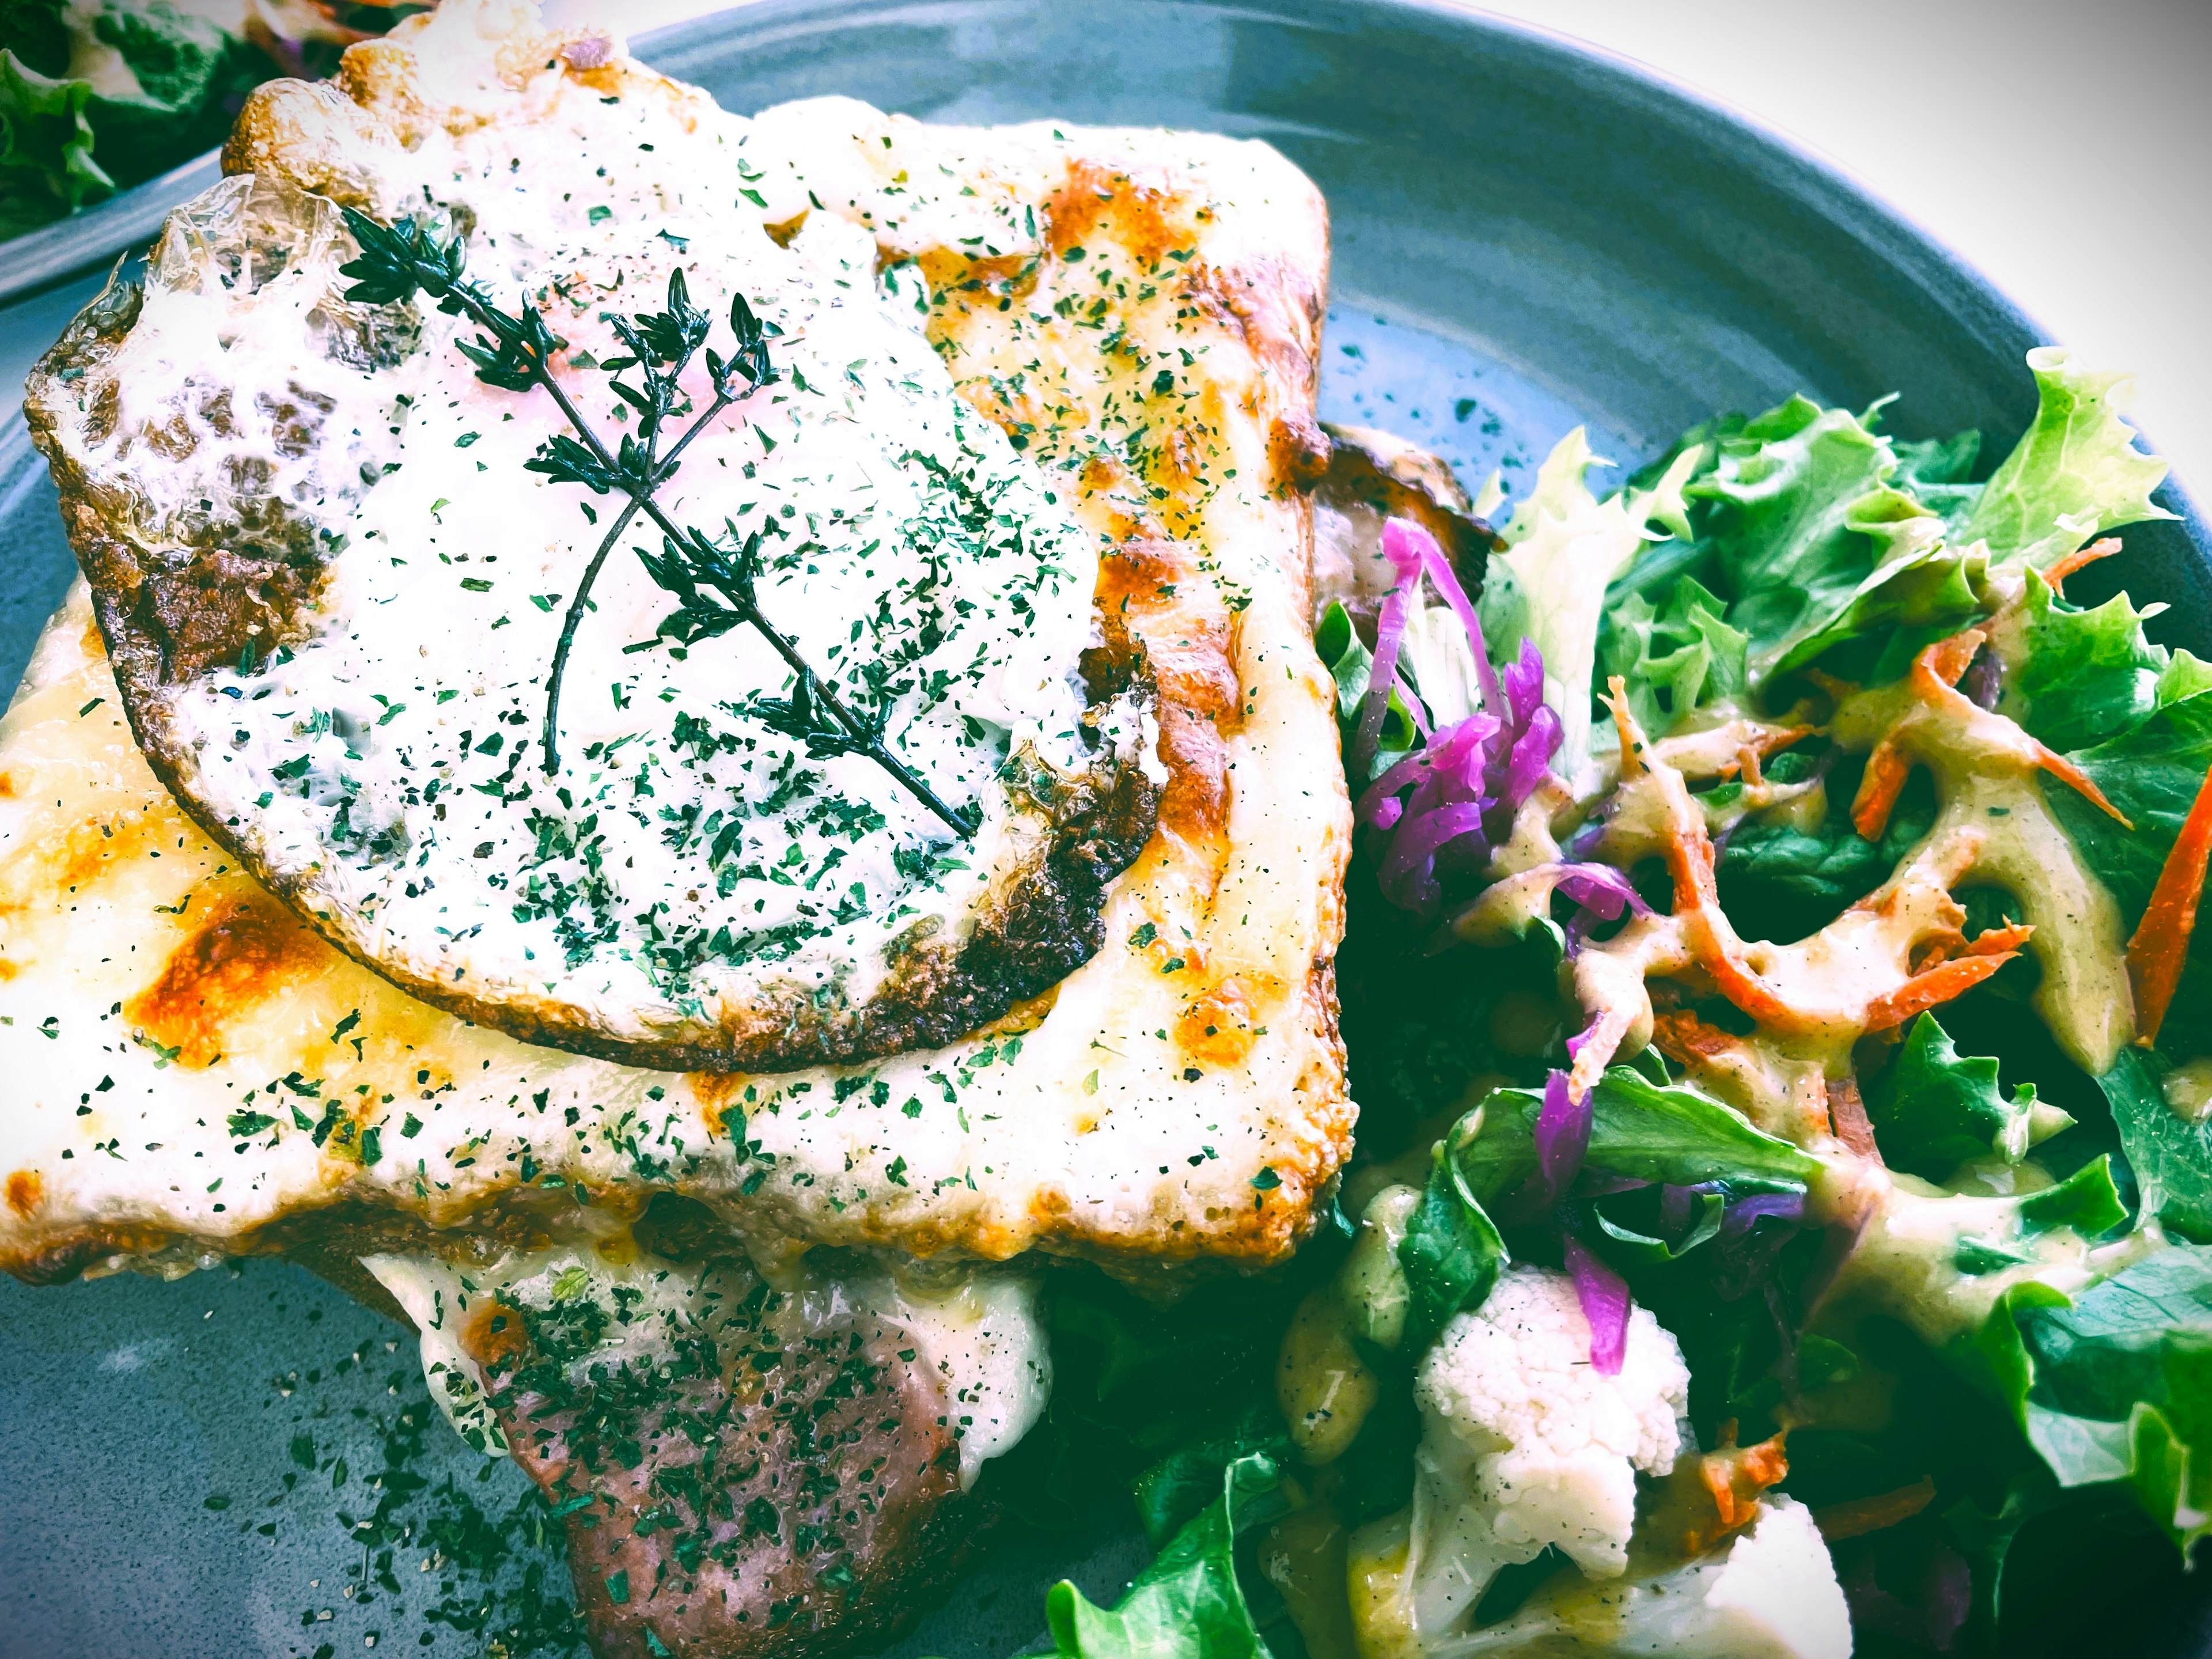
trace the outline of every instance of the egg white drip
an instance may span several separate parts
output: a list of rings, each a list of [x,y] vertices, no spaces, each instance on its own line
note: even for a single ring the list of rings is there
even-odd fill
[[[602,309],[654,310],[680,267],[725,351],[732,292],[782,331],[770,348],[780,376],[699,434],[660,499],[680,524],[763,534],[763,609],[852,704],[885,711],[895,748],[945,799],[988,809],[986,828],[967,846],[866,757],[814,759],[743,711],[751,696],[789,693],[786,665],[750,628],[676,650],[645,644],[676,605],[633,552],[662,540],[641,517],[606,561],[564,678],[559,776],[544,775],[538,732],[562,612],[620,502],[524,470],[542,441],[566,428],[549,397],[483,386],[455,348],[475,326],[432,312],[416,351],[373,374],[331,360],[328,295],[344,244],[323,245],[243,299],[204,260],[150,286],[121,369],[125,429],[191,402],[212,367],[242,432],[231,451],[274,459],[270,489],[340,541],[312,641],[248,675],[218,670],[177,691],[173,720],[198,757],[193,787],[282,876],[314,878],[319,908],[357,910],[410,964],[488,996],[552,988],[619,1027],[637,1010],[714,1014],[718,994],[742,997],[747,959],[865,1000],[888,942],[919,922],[964,915],[1009,851],[994,774],[1010,747],[1029,743],[1059,766],[1081,763],[1079,654],[1092,637],[1097,550],[1050,484],[956,393],[909,301],[878,287],[869,235],[821,213],[785,249],[769,238],[726,143],[703,143],[655,100],[612,106],[557,75],[532,83],[574,147],[484,129],[428,142],[406,160],[410,196],[473,214],[469,268],[508,309],[535,298],[575,352],[620,353]],[[563,382],[610,445],[625,428],[605,374],[586,369]],[[329,404],[317,445],[288,463],[276,446],[280,421],[315,399]],[[872,697],[866,674],[894,651],[911,658],[886,698]],[[172,476],[173,494],[205,488],[198,468]],[[744,123],[692,109],[721,139]],[[711,394],[696,367],[683,385],[701,409]]]
[[[961,1487],[971,1488],[984,1462],[1012,1449],[1042,1416],[1051,1389],[1050,1358],[1034,1275],[987,1270],[953,1275],[947,1283],[908,1286],[880,1272],[835,1279],[800,1267],[775,1275],[789,1298],[771,1318],[797,1336],[834,1318],[873,1318],[908,1340],[945,1392],[949,1425],[958,1444]],[[598,1360],[651,1354],[670,1321],[696,1316],[700,1269],[641,1257],[617,1266],[589,1246],[517,1253],[487,1268],[465,1268],[427,1253],[364,1256],[362,1264],[402,1307],[418,1330],[422,1362],[431,1395],[463,1439],[489,1456],[505,1456],[508,1446],[485,1395],[482,1370],[464,1348],[460,1336],[474,1304],[489,1296],[525,1309],[550,1304],[565,1273],[562,1293],[611,1299],[616,1285],[638,1293],[628,1322],[611,1326]]]

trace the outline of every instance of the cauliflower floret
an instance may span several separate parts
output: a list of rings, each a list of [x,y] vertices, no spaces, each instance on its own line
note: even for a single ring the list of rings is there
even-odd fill
[[[1479,1312],[1455,1318],[1422,1364],[1415,1391],[1429,1428],[1423,1445],[1440,1465],[1460,1464],[1464,1490],[1490,1512],[1494,1535],[1523,1561],[1555,1543],[1591,1577],[1616,1577],[1626,1570],[1636,1500],[1635,1470],[1662,1475],[1671,1469],[1685,1439],[1688,1376],[1679,1346],[1646,1309],[1633,1310],[1620,1372],[1604,1376],[1590,1363],[1590,1332],[1571,1277],[1549,1270],[1518,1268],[1504,1273]]]
[[[1675,1340],[1644,1309],[1632,1313],[1620,1372],[1606,1376],[1590,1363],[1590,1333],[1571,1278],[1558,1271],[1516,1267],[1503,1274],[1480,1310],[1455,1317],[1424,1361],[1415,1384],[1425,1421],[1412,1509],[1367,1528],[1354,1542],[1350,1589],[1366,1659],[1419,1653],[1462,1627],[1500,1568],[1533,1559],[1555,1544],[1591,1579],[1623,1574],[1635,1517],[1637,1471],[1666,1474],[1686,1443],[1688,1375]]]
[[[1824,1541],[1806,1507],[1788,1498],[1769,1498],[1752,1526],[1719,1549],[1685,1564],[1595,1584],[1564,1569],[1509,1619],[1431,1648],[1425,1659],[1599,1659],[1600,1656],[1637,1656],[1638,1659],[1848,1659],[1853,1646],[1847,1606]]]

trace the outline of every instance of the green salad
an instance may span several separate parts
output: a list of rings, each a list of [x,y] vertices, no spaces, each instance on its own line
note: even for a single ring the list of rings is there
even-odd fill
[[[2030,355],[2040,407],[2028,434],[1990,470],[1974,433],[1919,442],[1807,398],[1702,425],[1607,498],[1592,493],[1581,433],[1560,443],[1481,571],[1459,569],[1409,520],[1383,531],[1394,579],[1377,611],[1322,616],[1359,830],[1340,977],[1360,1143],[1330,1227],[1279,1285],[1213,1288],[1168,1311],[1069,1279],[1049,1290],[1061,1372],[1048,1420],[1001,1474],[1037,1522],[1084,1482],[1127,1477],[1157,1557],[1110,1607],[1063,1583],[1047,1600],[1051,1639],[1068,1659],[1307,1653],[1314,1659],[1473,1659],[1473,1655],[1990,1653],[2024,1639],[2113,1651],[2148,1623],[2212,1512],[2212,1059],[2203,1053],[2212,967],[2191,933],[2212,836],[2212,666],[2146,634],[2155,606],[2068,593],[2126,573],[2112,529],[2152,519],[2163,471],[2118,416],[2120,383],[2046,349]]]
[[[422,7],[309,0],[0,0],[0,240],[67,216],[222,143],[246,92],[273,76],[327,73],[343,47]]]

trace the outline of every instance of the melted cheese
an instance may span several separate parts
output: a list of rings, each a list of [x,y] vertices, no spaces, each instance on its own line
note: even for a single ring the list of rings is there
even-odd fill
[[[297,213],[265,178],[234,177],[173,221],[135,323],[111,362],[119,406],[75,456],[89,474],[143,481],[149,535],[196,499],[270,499],[331,558],[302,641],[163,690],[157,720],[171,727],[181,788],[281,887],[299,886],[361,955],[495,1006],[560,1003],[617,1040],[720,1024],[769,979],[866,1005],[905,943],[958,929],[1018,866],[1003,779],[1012,756],[1071,773],[1087,765],[1078,659],[1093,639],[1099,538],[1075,524],[1067,493],[957,392],[913,306],[877,283],[877,246],[864,228],[823,213],[779,243],[746,180],[745,123],[681,99],[613,97],[556,67],[517,88],[467,68],[465,7],[414,34],[415,61],[439,64],[444,95],[485,119],[437,127],[416,147],[364,146],[385,203],[467,224],[469,269],[509,311],[536,302],[568,343],[563,386],[610,447],[635,424],[602,364],[625,353],[610,319],[657,308],[679,272],[726,354],[732,297],[759,313],[777,376],[696,434],[659,497],[677,523],[761,548],[760,605],[828,683],[947,802],[987,820],[966,842],[862,754],[822,758],[763,723],[755,700],[793,694],[786,661],[750,627],[681,647],[655,637],[678,602],[644,567],[664,538],[641,518],[616,539],[567,662],[556,775],[540,749],[552,659],[581,578],[621,501],[526,470],[564,422],[549,398],[485,386],[460,352],[477,325],[425,306],[416,328],[333,304],[350,244],[319,204],[273,274],[237,259],[222,235],[241,220]],[[671,422],[665,453],[713,398],[702,362],[682,381],[693,415]]]
[[[1334,754],[1334,690],[1307,638],[1306,508],[1270,458],[1290,424],[1310,413],[1312,341],[1298,323],[1325,269],[1325,224],[1312,186],[1265,146],[1187,135],[1026,127],[1010,133],[924,127],[843,102],[769,112],[750,130],[769,222],[807,208],[802,155],[829,212],[871,227],[880,247],[927,249],[930,337],[967,399],[1017,433],[1032,410],[1049,488],[1081,483],[1078,524],[1119,538],[1101,568],[1160,679],[1163,757],[1177,746],[1159,833],[1107,896],[1103,948],[1036,1006],[949,1048],[775,1077],[658,1073],[529,1045],[435,1012],[337,954],[191,828],[133,745],[79,593],[57,622],[0,738],[1,1060],[15,1081],[0,1126],[0,1166],[23,1201],[0,1212],[0,1261],[39,1277],[122,1264],[182,1267],[322,1226],[398,1231],[541,1228],[586,1205],[633,1211],[645,1189],[681,1190],[748,1232],[1001,1259],[1035,1247],[1164,1267],[1204,1256],[1268,1262],[1292,1247],[1351,1144],[1331,979],[1350,817]],[[1000,233],[1038,238],[1057,223],[1018,312],[957,262]],[[459,53],[410,70],[410,97],[482,84]],[[437,18],[498,35],[497,7],[451,4]],[[358,112],[320,92],[310,101],[337,135]],[[703,98],[656,81],[661,96],[712,127]],[[532,58],[518,70],[526,100],[555,96]],[[1115,179],[1128,222],[1091,223]],[[1027,362],[1051,365],[1051,386],[1018,380]],[[1152,398],[1167,363],[1185,389]],[[575,706],[606,692],[576,677]]]

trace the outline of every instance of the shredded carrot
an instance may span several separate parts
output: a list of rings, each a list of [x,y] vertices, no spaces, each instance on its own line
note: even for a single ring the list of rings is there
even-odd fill
[[[2147,1046],[2154,1041],[2174,995],[2186,959],[2212,850],[2212,772],[2208,772],[2163,866],[2143,916],[2128,946],[2128,964],[2136,1006],[2137,1042]]]
[[[1923,672],[1945,689],[1955,686],[1985,641],[1986,635],[1979,629],[1968,629],[1925,648],[1916,661],[1916,677]]]
[[[1911,772],[1911,760],[1887,738],[1871,752],[1851,811],[1854,829],[1863,839],[1874,842],[1881,838],[1892,811]]]
[[[1969,718],[1981,711],[1954,688],[1956,680],[1962,676],[1986,637],[1979,629],[1969,629],[1927,648],[1917,658],[1912,677],[1916,690],[1928,705]],[[2036,743],[2037,764],[2054,775],[2127,829],[2134,828],[2082,769],[2045,745]],[[1866,799],[1876,769],[1870,759],[1867,782],[1862,783],[1861,799]],[[1902,778],[1893,783],[1889,802],[1893,805],[1895,790],[1902,788]],[[1876,757],[1892,744],[1887,738],[1876,751]],[[1882,807],[1879,822],[1887,824],[1887,807]],[[1859,809],[1855,803],[1854,823],[1858,828]],[[1862,827],[1860,833],[1870,841],[1880,834],[1869,835]]]
[[[2088,565],[2122,551],[2122,541],[2117,538],[2106,538],[2087,546],[2058,560],[2041,574],[2045,580],[2055,592],[2061,590],[2065,579]]]
[[[2014,951],[1986,955],[1972,955],[1947,961],[1910,979],[1893,992],[1874,1000],[1868,1005],[1863,1031],[1869,1034],[1893,1028],[1929,1009],[1953,1000],[1988,978],[2017,954]]]
[[[2015,952],[2029,940],[2035,931],[2032,924],[2014,923],[1984,931],[1965,946],[1968,954],[1977,956]]]
[[[1721,1447],[1700,1456],[1698,1469],[1698,1478],[1711,1499],[1718,1522],[1718,1529],[1696,1528],[1698,1544],[1706,1549],[1719,1538],[1751,1522],[1759,1514],[1760,1493],[1788,1475],[1784,1429],[1765,1441],[1747,1448],[1735,1447],[1733,1422],[1723,1427]]]
[[[1914,1484],[1884,1493],[1824,1506],[1814,1512],[1814,1520],[1824,1539],[1830,1543],[1879,1531],[1901,1523],[1925,1509],[1936,1494],[1934,1480],[1924,1476]]]
[[[2133,830],[2132,823],[2113,805],[2093,781],[2069,760],[2039,743],[2039,764],[2074,788],[2125,828]]]
[[[1680,916],[1697,915],[1704,925],[1690,935],[1701,961],[1729,1001],[1752,1018],[1786,1030],[1798,1028],[1804,1021],[1745,963],[1719,903],[1714,876],[1714,849],[1700,817],[1692,824],[1670,824],[1666,859],[1674,885],[1674,912]]]

